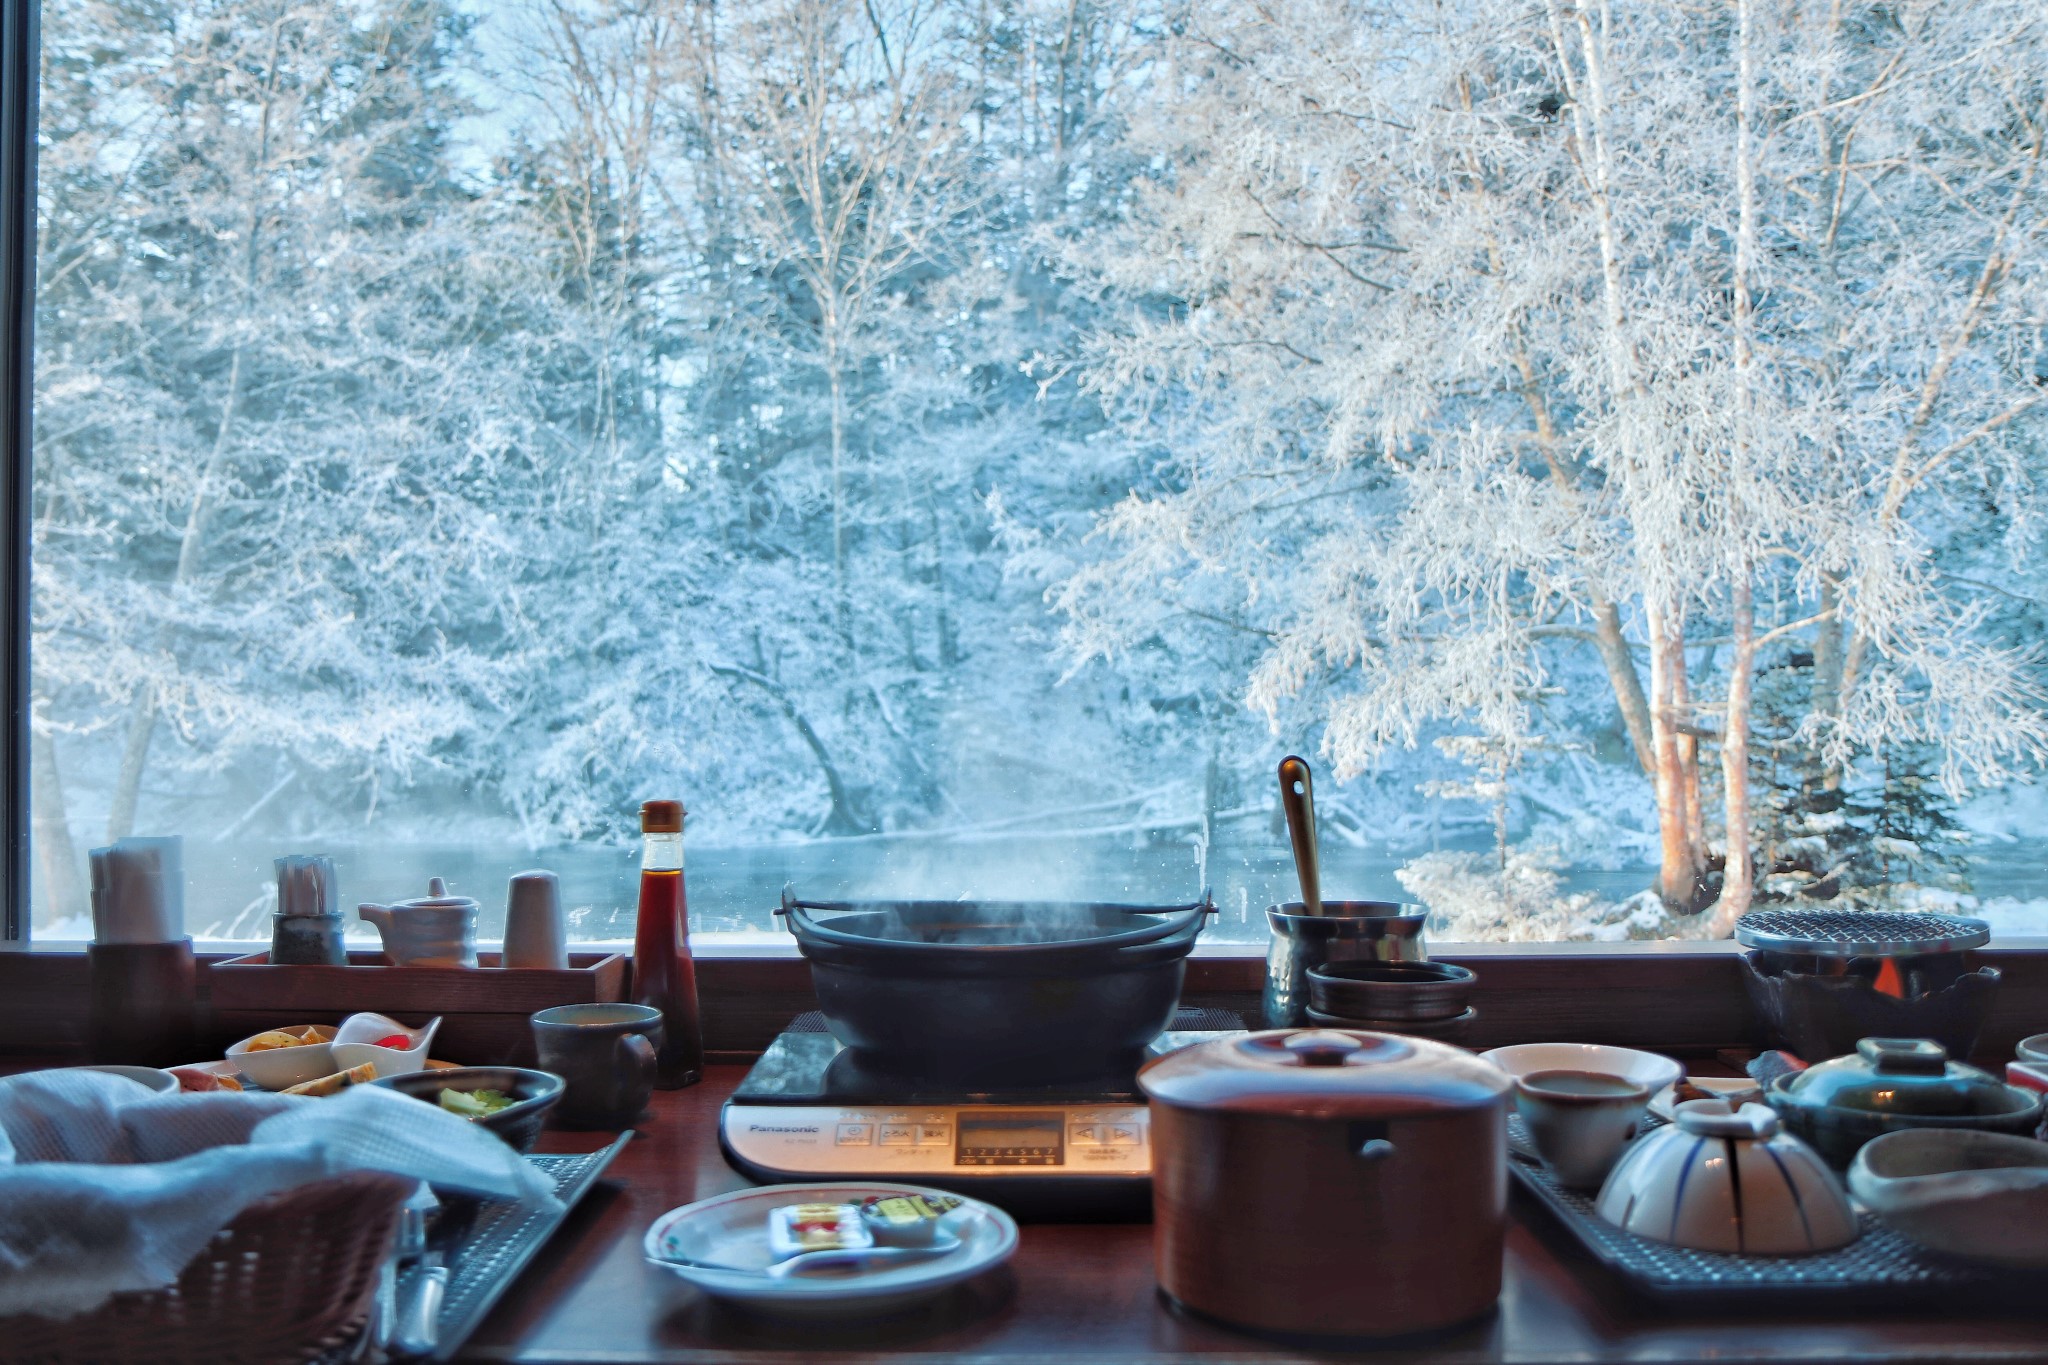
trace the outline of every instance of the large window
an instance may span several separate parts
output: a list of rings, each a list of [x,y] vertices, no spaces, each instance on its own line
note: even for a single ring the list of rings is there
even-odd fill
[[[684,797],[696,928],[767,934],[777,891],[1183,900],[1213,884],[1226,937],[1262,938],[1261,908],[1292,892],[1272,773],[1290,750],[1317,763],[1329,895],[1427,900],[1444,939],[1713,937],[1758,901],[1977,907],[2006,929],[2042,931],[2042,456],[2048,406],[2048,25],[2036,2],[1811,6],[1165,0],[69,0],[43,9],[35,383],[32,760],[35,932],[82,935],[84,848],[130,832],[184,834],[195,933],[262,938],[274,855],[335,853],[347,902],[416,894],[441,874],[500,914],[508,872],[555,867],[587,938],[628,934],[637,801]]]

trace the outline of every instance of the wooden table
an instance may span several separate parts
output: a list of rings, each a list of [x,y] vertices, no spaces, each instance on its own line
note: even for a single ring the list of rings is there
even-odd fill
[[[792,1326],[724,1310],[642,1260],[641,1239],[656,1215],[678,1205],[746,1186],[719,1154],[715,1128],[719,1104],[745,1072],[739,1067],[713,1067],[704,1085],[659,1095],[643,1131],[476,1334],[460,1359],[554,1365],[631,1365],[636,1362],[852,1362],[902,1356],[995,1362],[1223,1362],[1327,1359],[1181,1317],[1154,1290],[1150,1225],[1026,1225],[1014,1260],[905,1318],[850,1328]],[[1353,1357],[1394,1362],[1655,1362],[1659,1365],[1836,1360],[2048,1360],[2048,1319],[1969,1320],[1921,1315],[1849,1320],[1678,1319],[1631,1310],[1596,1291],[1585,1262],[1537,1232],[1538,1212],[1511,1227],[1501,1311],[1490,1320],[1427,1344],[1385,1347]],[[593,1151],[611,1135],[549,1132],[540,1151]]]

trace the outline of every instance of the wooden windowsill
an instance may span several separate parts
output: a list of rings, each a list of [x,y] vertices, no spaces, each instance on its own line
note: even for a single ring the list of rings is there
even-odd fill
[[[1758,1048],[1766,1042],[1743,983],[1739,948],[1731,943],[1658,943],[1650,944],[1438,944],[1435,957],[1471,967],[1478,975],[1472,1001],[1479,1016],[1468,1045],[1484,1048],[1516,1042],[1570,1040],[1648,1047],[1683,1055],[1709,1055],[1728,1048]],[[808,966],[791,945],[723,945],[708,941],[697,946],[708,1050],[733,1061],[757,1054],[795,1015],[816,1007]],[[0,1050],[18,1055],[83,1047],[88,963],[84,951],[41,944],[26,952],[0,954]],[[2004,982],[1980,1040],[1980,1059],[2009,1059],[2013,1042],[2048,1027],[2048,946],[2029,945],[1983,949],[1977,958],[2002,970]],[[1188,962],[1182,996],[1188,1005],[1227,1009],[1256,1020],[1263,975],[1263,957],[1249,945],[1202,944]]]

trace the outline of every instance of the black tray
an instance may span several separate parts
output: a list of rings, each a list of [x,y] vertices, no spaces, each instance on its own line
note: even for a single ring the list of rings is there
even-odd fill
[[[635,1134],[628,1129],[606,1148],[584,1155],[529,1155],[527,1159],[553,1178],[563,1208],[555,1214],[526,1208],[514,1202],[487,1202],[479,1206],[472,1222],[444,1252],[450,1275],[439,1317],[437,1348],[429,1360],[448,1361],[481,1323],[495,1303]],[[406,1285],[419,1271],[410,1266],[399,1275],[401,1302]]]
[[[1865,1212],[1858,1212],[1863,1235],[1845,1248],[1801,1257],[1774,1257],[1688,1250],[1626,1232],[1596,1215],[1594,1195],[1562,1186],[1529,1148],[1520,1117],[1510,1116],[1510,1172],[1518,1183],[1626,1290],[1668,1308],[1773,1313],[1802,1310],[1885,1309],[1958,1304],[2048,1311],[2039,1276],[2001,1271],[1947,1259],[1911,1243]]]

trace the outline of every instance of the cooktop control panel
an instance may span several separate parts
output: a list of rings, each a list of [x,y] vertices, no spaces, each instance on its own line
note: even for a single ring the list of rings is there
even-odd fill
[[[953,1175],[1064,1175],[1149,1176],[1150,1164],[1148,1113],[1144,1105],[1107,1104],[1024,1106],[795,1106],[730,1103],[722,1114],[723,1136],[733,1153],[754,1166],[798,1177]]]

